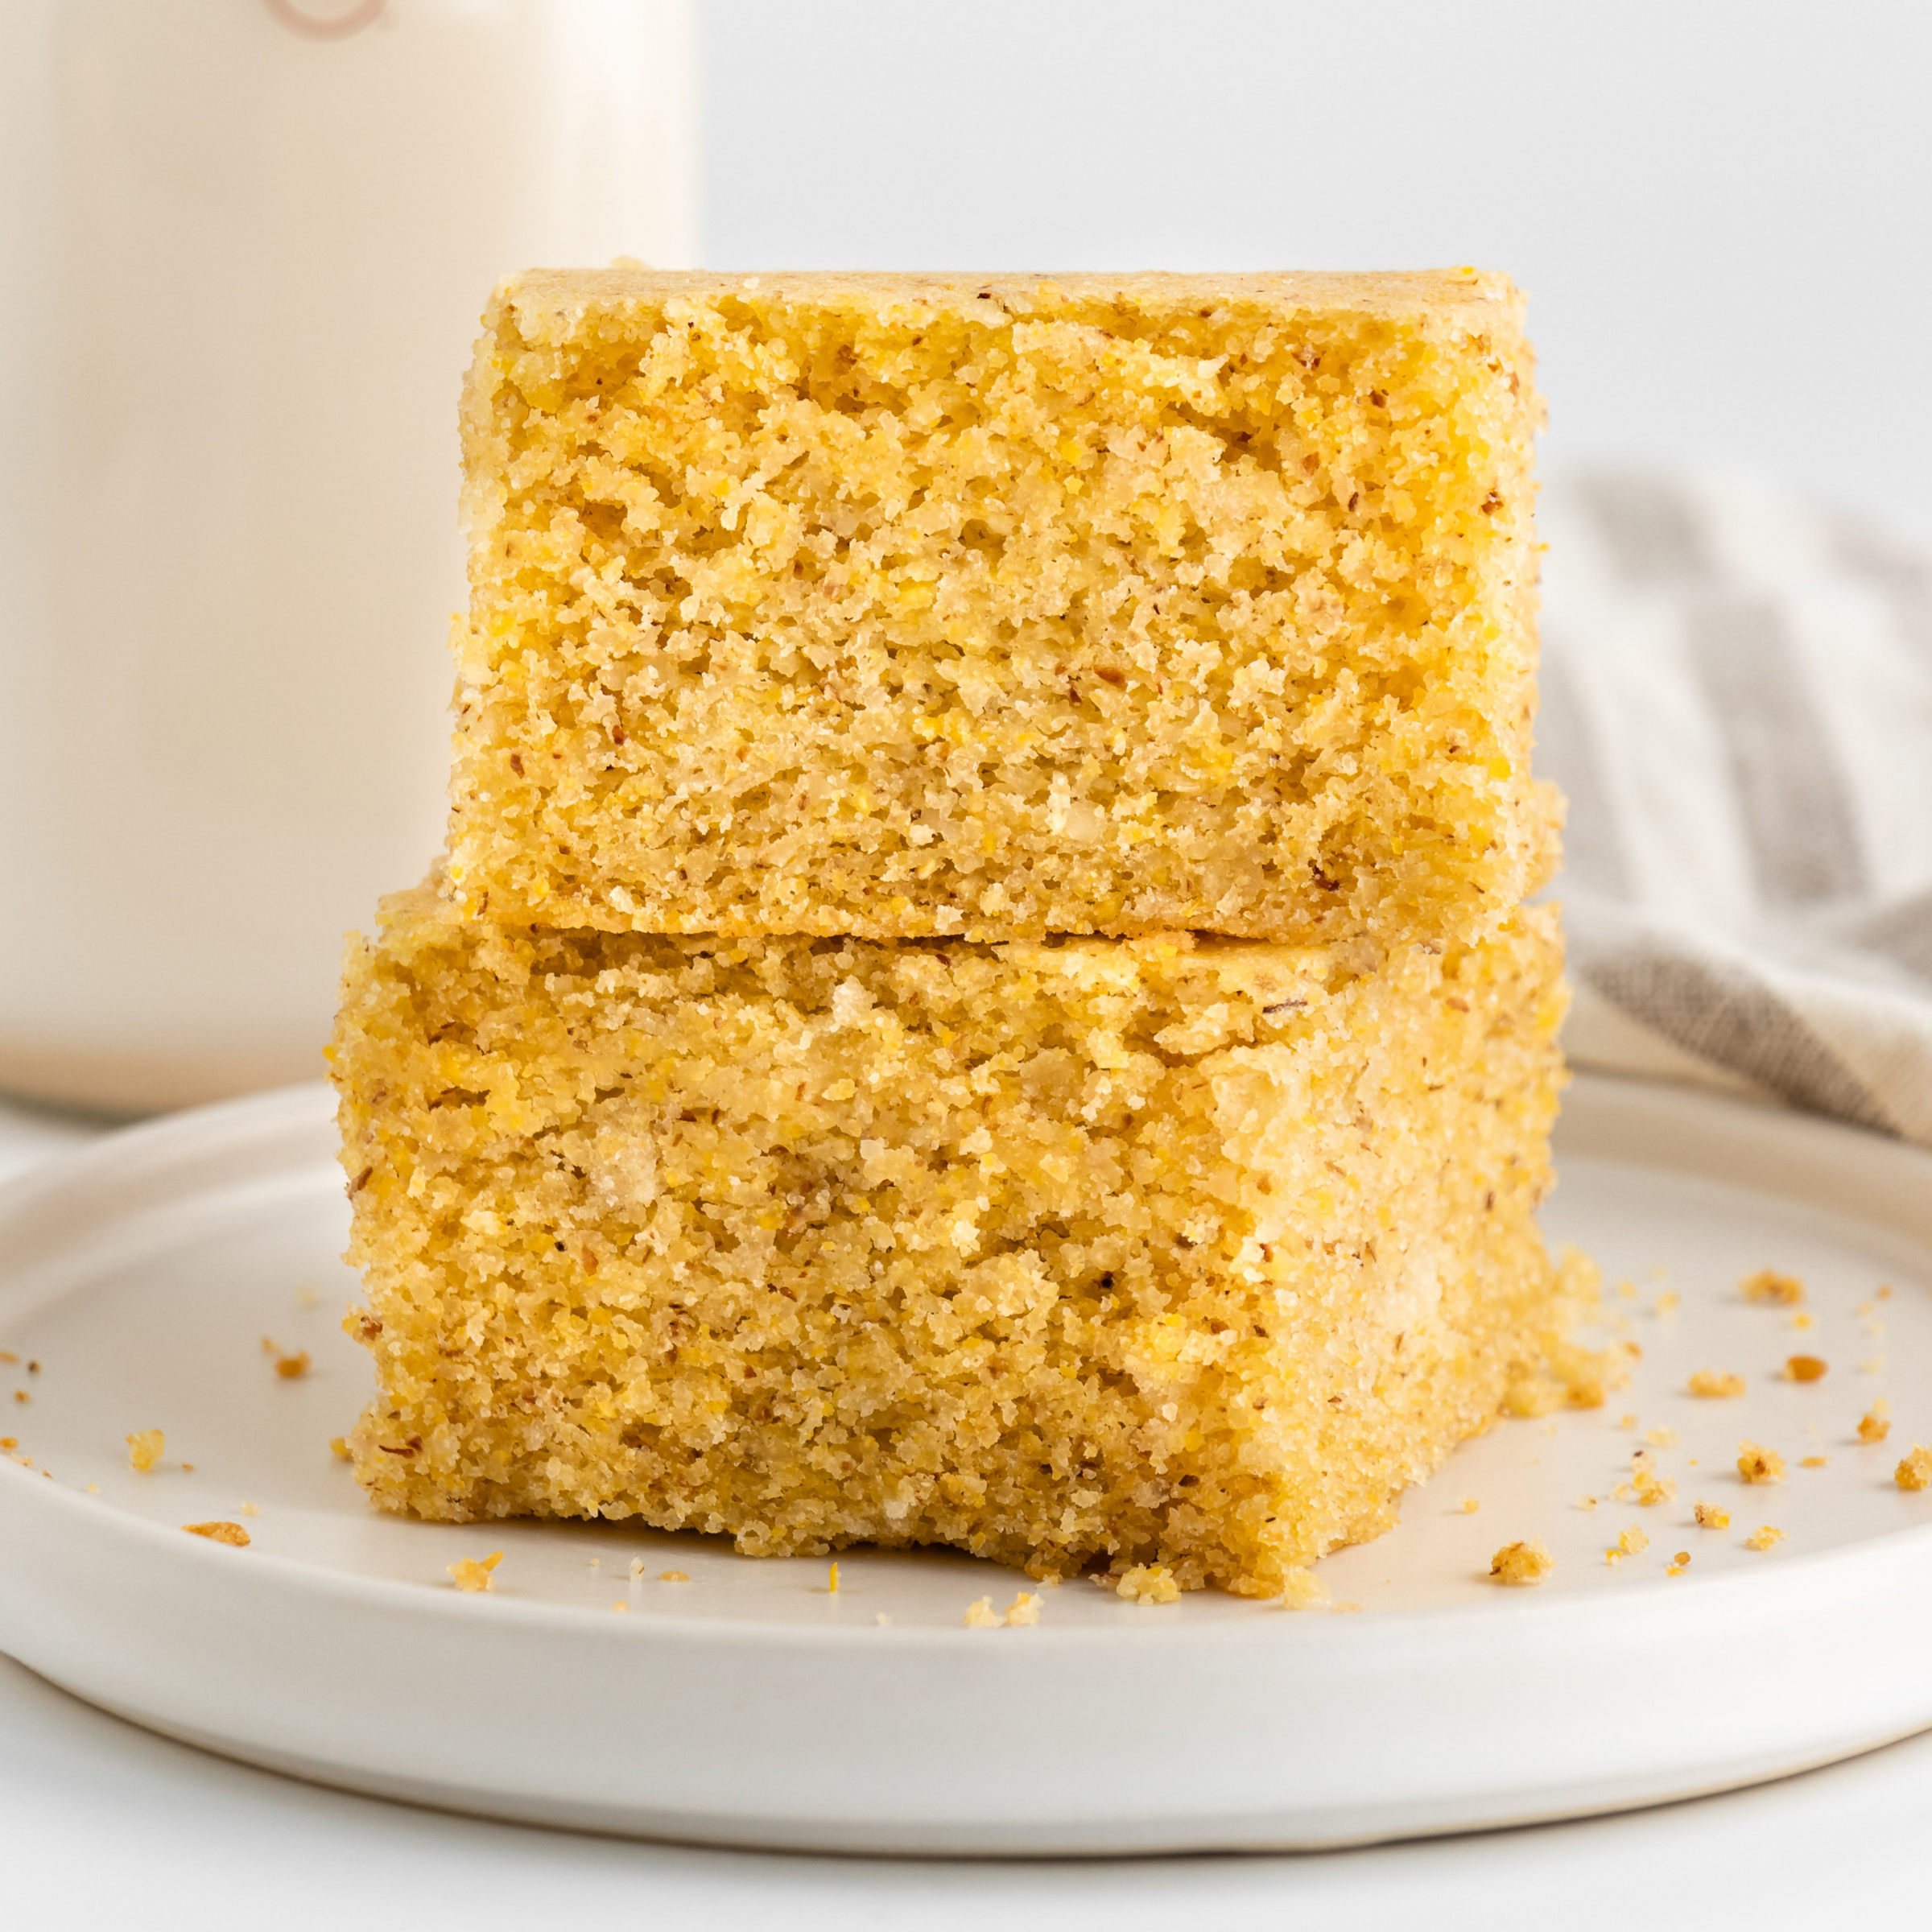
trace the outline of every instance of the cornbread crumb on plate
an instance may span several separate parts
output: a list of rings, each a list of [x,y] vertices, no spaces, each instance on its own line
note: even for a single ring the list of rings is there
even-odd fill
[[[249,1533],[242,1525],[231,1521],[217,1520],[181,1525],[185,1532],[206,1539],[235,1547],[247,1547],[251,1541]]]
[[[1808,1383],[1822,1379],[1827,1372],[1827,1363],[1821,1358],[1808,1354],[1794,1354],[1787,1360],[1785,1370],[1785,1378],[1794,1382]]]
[[[1736,1466],[1741,1480],[1751,1484],[1768,1484],[1783,1481],[1786,1473],[1786,1465],[1781,1454],[1749,1440],[1740,1442]]]
[[[1639,1554],[1648,1547],[1649,1539],[1645,1530],[1633,1525],[1621,1533],[1616,1543],[1605,1551],[1606,1563],[1614,1565],[1629,1556]]]
[[[1731,1521],[1729,1511],[1721,1506],[1699,1501],[1694,1505],[1694,1517],[1698,1526],[1705,1529],[1722,1530],[1728,1527]]]
[[[1161,1604],[1178,1601],[1181,1588],[1170,1569],[1163,1565],[1137,1565],[1126,1571],[1116,1586],[1117,1595],[1139,1604]]]
[[[131,1468],[138,1472],[151,1472],[160,1460],[165,1448],[165,1433],[158,1428],[135,1431],[126,1438]]]
[[[1510,1586],[1526,1586],[1542,1583],[1554,1567],[1548,1549],[1538,1538],[1514,1541],[1499,1548],[1493,1554],[1488,1574],[1497,1583]]]
[[[1005,1624],[1013,1627],[1036,1626],[1039,1620],[1042,1600],[1037,1593],[1021,1591],[1002,1614]]]
[[[1308,1610],[1326,1606],[1331,1596],[1327,1585],[1311,1571],[1303,1567],[1293,1567],[1284,1575],[1282,1600],[1284,1608],[1293,1610]]]
[[[678,1569],[667,1569],[660,1572],[658,1580],[667,1583],[684,1583],[691,1580],[687,1573]]]
[[[503,1553],[500,1549],[483,1559],[464,1558],[446,1567],[458,1591],[473,1593],[487,1591],[493,1587],[493,1574],[502,1559]]]
[[[283,1379],[296,1379],[306,1374],[311,1365],[311,1356],[307,1350],[301,1350],[288,1354],[279,1354],[275,1365],[277,1376]]]
[[[1795,1306],[1805,1299],[1805,1290],[1802,1282],[1796,1277],[1765,1269],[1748,1277],[1740,1283],[1740,1292],[1746,1301],[1761,1304]]]
[[[1536,564],[1530,465],[1539,414],[1517,293],[1503,276],[1457,273],[998,277],[866,274],[740,276],[613,270],[516,275],[492,299],[461,410],[472,604],[460,629],[449,876],[468,913],[611,931],[986,939],[1196,930],[1298,942],[1476,940],[1509,916],[1546,868],[1553,802],[1531,775]]]
[[[983,1596],[971,1604],[964,1612],[963,1621],[967,1627],[976,1629],[992,1629],[1000,1626],[1001,1618],[993,1608],[990,1596]]]
[[[745,1554],[824,1554],[855,1543],[951,1544],[1032,1572],[1163,1563],[1180,1585],[1278,1596],[1286,1570],[1389,1526],[1395,1497],[1532,1384],[1555,1392],[1620,1371],[1566,1339],[1596,1289],[1581,1257],[1550,1264],[1535,1223],[1558,1082],[1559,937],[1546,908],[1478,947],[1368,953],[1178,936],[988,945],[554,932],[464,919],[431,888],[388,901],[381,942],[352,944],[333,1061],[367,1307],[345,1324],[375,1356],[380,1393],[349,1439],[358,1477],[380,1507],[442,1520],[598,1516],[729,1534]]]
[[[1719,1399],[1741,1397],[1746,1391],[1746,1378],[1738,1374],[1707,1370],[1695,1372],[1689,1379],[1688,1389],[1692,1397],[1710,1399]]]
[[[1915,1444],[1896,1467],[1895,1480],[1898,1488],[1906,1490],[1922,1490],[1932,1485],[1932,1448]]]
[[[1666,1426],[1656,1426],[1645,1431],[1645,1442],[1650,1445],[1657,1447],[1677,1447],[1679,1439],[1676,1430]]]
[[[330,1438],[329,1445],[332,1452],[337,1459],[345,1461],[351,1460],[352,1453],[346,1439],[341,1435]]]
[[[1857,1424],[1857,1434],[1860,1443],[1871,1445],[1884,1442],[1889,1435],[1890,1427],[1890,1411],[1888,1402],[1881,1397],[1875,1400],[1871,1407]]]
[[[1769,1525],[1762,1525],[1745,1540],[1745,1546],[1757,1552],[1767,1550],[1785,1539],[1785,1533],[1781,1529]]]
[[[1467,1496],[1460,1499],[1459,1507],[1462,1513],[1472,1514],[1480,1511],[1480,1505],[1478,1498]]]

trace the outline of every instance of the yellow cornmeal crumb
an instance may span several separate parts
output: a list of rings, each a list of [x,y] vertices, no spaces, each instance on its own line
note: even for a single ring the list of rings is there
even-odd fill
[[[1551,1571],[1554,1562],[1546,1546],[1538,1538],[1515,1541],[1500,1547],[1492,1557],[1489,1575],[1500,1583],[1513,1586],[1526,1586],[1542,1583]]]
[[[1830,1458],[1823,1455],[1813,1455],[1801,1458],[1800,1467],[1809,1468],[1817,1468],[1828,1466]]]
[[[258,1517],[260,1513],[258,1507],[251,1503],[246,1502],[239,1506],[239,1514],[251,1517]]]
[[[835,1562],[829,1566],[828,1584],[828,1594],[837,1594],[839,1590],[839,1565]]]
[[[334,1063],[366,1306],[345,1326],[374,1354],[381,1393],[350,1438],[358,1476],[381,1507],[443,1520],[594,1515],[729,1533],[746,1554],[824,1554],[854,1542],[953,1544],[1039,1574],[1107,1558],[1167,1564],[1183,1583],[1278,1595],[1286,1569],[1389,1526],[1395,1495],[1496,1418],[1506,1389],[1530,1373],[1566,1381],[1595,1361],[1563,1338],[1594,1273],[1575,1257],[1552,1269],[1535,1226],[1559,1072],[1558,933],[1546,908],[1481,947],[1364,956],[1181,935],[987,947],[544,932],[461,920],[427,889],[391,900],[381,945],[352,945]]]
[[[1748,1277],[1740,1285],[1740,1292],[1747,1301],[1764,1304],[1793,1306],[1802,1302],[1805,1297],[1804,1286],[1799,1278],[1765,1269]]]
[[[607,931],[985,938],[1195,929],[1306,943],[1370,932],[1381,942],[1476,939],[1510,914],[1544,871],[1551,815],[1530,772],[1536,559],[1530,467],[1538,405],[1517,292],[1501,275],[1073,275],[1059,278],[778,275],[538,270],[510,278],[493,297],[462,408],[472,605],[460,631],[450,875],[466,910]]]
[[[1023,1627],[1036,1625],[1039,1619],[1042,1600],[1038,1594],[1022,1591],[1005,1609],[1003,1620],[1008,1626]]]
[[[879,1627],[890,1627],[893,1621],[889,1614],[882,1612],[876,1614],[874,1620],[875,1624]]]
[[[1756,1551],[1767,1550],[1785,1539],[1785,1533],[1780,1529],[1769,1525],[1763,1525],[1745,1539],[1745,1547]]]
[[[1900,1461],[1895,1470],[1895,1482],[1900,1488],[1906,1490],[1922,1490],[1932,1484],[1932,1448],[1914,1445],[1905,1457]]]
[[[125,1439],[129,1450],[130,1465],[135,1471],[147,1472],[154,1469],[165,1450],[165,1432],[158,1429],[147,1429],[130,1434]]]
[[[1676,1290],[1666,1290],[1659,1294],[1654,1305],[1656,1312],[1660,1315],[1674,1312],[1681,1305],[1681,1297]]]
[[[230,1521],[217,1520],[181,1525],[188,1534],[235,1547],[248,1547],[251,1541],[249,1533],[239,1524]]]
[[[1625,1430],[1634,1430],[1638,1425],[1638,1418],[1634,1413],[1625,1413],[1619,1418],[1618,1427]]]
[[[1325,1582],[1304,1567],[1294,1567],[1286,1571],[1281,1600],[1285,1609],[1303,1611],[1324,1607],[1328,1602],[1331,1593]]]
[[[667,1569],[659,1573],[658,1581],[670,1583],[683,1583],[691,1580],[687,1572],[675,1569]]]
[[[963,1621],[968,1628],[989,1629],[999,1627],[1001,1620],[999,1615],[992,1608],[990,1596],[983,1596],[969,1605],[964,1614]]]
[[[330,1438],[329,1447],[333,1455],[341,1460],[350,1460],[351,1452],[346,1438],[341,1436]]]
[[[1674,1480],[1658,1475],[1645,1466],[1636,1471],[1631,1485],[1637,1501],[1641,1506],[1653,1506],[1672,1501],[1677,1493]]]
[[[1857,1434],[1860,1442],[1868,1445],[1880,1443],[1886,1439],[1890,1430],[1890,1411],[1889,1403],[1884,1397],[1875,1400],[1868,1411],[1860,1419],[1857,1426]]]
[[[1136,1565],[1122,1575],[1115,1588],[1117,1595],[1138,1604],[1162,1604],[1178,1601],[1181,1589],[1172,1572],[1165,1565]]]
[[[1675,1430],[1666,1426],[1657,1426],[1645,1431],[1645,1441],[1653,1447],[1666,1447],[1677,1446],[1679,1439]]]
[[[312,1364],[309,1352],[304,1350],[279,1356],[275,1363],[275,1371],[278,1377],[285,1379],[295,1379],[305,1375]]]
[[[1640,1553],[1649,1546],[1649,1537],[1641,1528],[1632,1526],[1621,1533],[1616,1544],[1605,1551],[1605,1561],[1613,1566],[1625,1558]]]
[[[1858,1364],[1859,1373],[1872,1375],[1883,1373],[1886,1362],[1883,1356],[1874,1356],[1862,1360]]]
[[[1685,1574],[1690,1562],[1689,1552],[1679,1552],[1666,1567],[1665,1575],[1668,1577],[1677,1577]]]
[[[494,1571],[502,1559],[503,1553],[500,1549],[483,1559],[464,1558],[447,1567],[447,1572],[452,1579],[457,1589],[465,1592],[485,1592],[493,1587]]]
[[[1806,1383],[1820,1380],[1827,1372],[1827,1364],[1822,1358],[1806,1354],[1797,1354],[1788,1358],[1785,1372],[1786,1379],[1800,1383]]]
[[[1785,1460],[1777,1452],[1748,1440],[1740,1443],[1736,1467],[1741,1479],[1748,1484],[1772,1484],[1783,1480],[1786,1472]]]
[[[1814,1328],[1816,1325],[1814,1318],[1807,1312],[1801,1309],[1790,1317],[1790,1326],[1795,1331],[1804,1331]]]
[[[627,1614],[630,1613],[632,1607],[628,1601],[617,1600],[613,1602],[609,1607],[611,1612]]]
[[[1689,1393],[1694,1397],[1712,1399],[1730,1398],[1742,1396],[1746,1391],[1746,1378],[1734,1373],[1705,1370],[1694,1373],[1688,1380]]]
[[[1583,1511],[1592,1511],[1599,1506],[1599,1499],[1594,1496],[1586,1496],[1579,1500],[1575,1507]]]
[[[1729,1512],[1722,1507],[1699,1501],[1694,1505],[1694,1517],[1698,1527],[1707,1529],[1721,1530],[1729,1527],[1731,1519]]]
[[[1459,1507],[1461,1512],[1466,1514],[1472,1514],[1478,1512],[1480,1506],[1479,1499],[1472,1497],[1465,1497],[1460,1500]]]

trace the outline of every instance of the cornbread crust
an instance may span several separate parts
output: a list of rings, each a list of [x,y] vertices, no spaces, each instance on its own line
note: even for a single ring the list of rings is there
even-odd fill
[[[492,298],[462,407],[472,608],[460,626],[450,877],[456,903],[477,915],[617,931],[985,939],[1190,929],[1307,943],[1477,939],[1509,916],[1551,863],[1557,803],[1529,773],[1535,648],[1530,440],[1539,415],[1518,294],[1504,276],[1476,273],[1013,277],[675,274],[615,269],[514,275]]]
[[[1534,1222],[1562,1070],[1554,1038],[1563,1005],[1554,913],[1534,909],[1480,948],[1407,949],[1381,967],[1328,950],[1178,937],[984,946],[559,933],[465,921],[427,887],[386,901],[380,943],[352,943],[332,1059],[368,1310],[345,1324],[375,1355],[381,1393],[349,1439],[357,1476],[381,1506],[443,1519],[597,1514],[730,1534],[750,1554],[826,1551],[854,1542],[948,1543],[1055,1574],[1094,1561],[1167,1563],[1183,1582],[1278,1594],[1290,1568],[1389,1525],[1393,1496],[1496,1417],[1505,1385],[1555,1351],[1567,1311]]]

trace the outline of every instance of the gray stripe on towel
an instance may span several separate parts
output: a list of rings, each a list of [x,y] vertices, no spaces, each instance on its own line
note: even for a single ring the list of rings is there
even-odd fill
[[[1775,606],[1754,599],[1711,599],[1688,613],[1686,632],[1687,654],[1724,741],[1760,893],[1767,905],[1790,906],[1854,896],[1866,888],[1862,853],[1835,755],[1802,677],[1781,613]]]
[[[1636,474],[1606,473],[1588,477],[1578,485],[1620,574],[1633,585],[1673,586],[1706,580],[1715,575],[1714,562],[1703,522],[1686,496],[1662,479]]]
[[[1629,1015],[1695,1056],[1744,1075],[1801,1108],[1896,1135],[1898,1125],[1843,1061],[1779,995],[1738,966],[1633,947],[1576,962],[1593,989]]]
[[[1554,780],[1567,798],[1569,807],[1563,840],[1563,870],[1568,879],[1619,898],[1630,895],[1629,868],[1591,718],[1582,701],[1571,668],[1562,651],[1552,648],[1546,636],[1541,664],[1535,765],[1539,775]]]

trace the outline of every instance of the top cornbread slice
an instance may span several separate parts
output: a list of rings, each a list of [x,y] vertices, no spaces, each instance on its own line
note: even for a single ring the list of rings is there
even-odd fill
[[[985,939],[1190,928],[1302,943],[1479,937],[1509,914],[1546,867],[1554,816],[1528,770],[1535,677],[1530,441],[1538,413],[1518,295],[1505,278],[1467,270],[1410,274],[1002,277],[674,274],[617,269],[516,275],[493,297],[462,408],[472,608],[461,629],[449,882],[469,913],[603,930]]]

